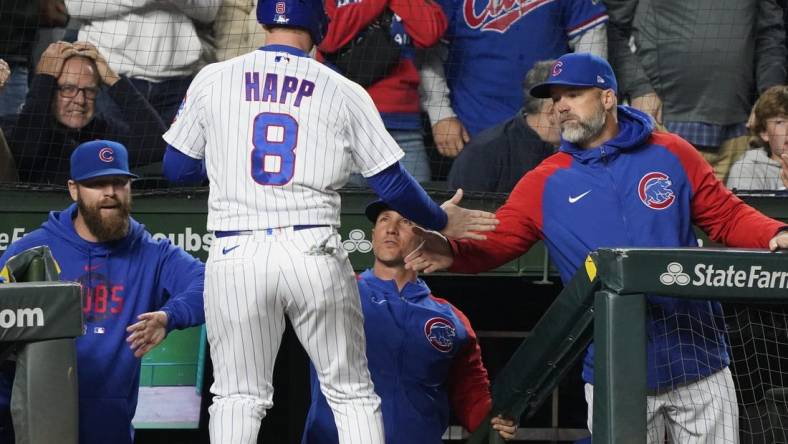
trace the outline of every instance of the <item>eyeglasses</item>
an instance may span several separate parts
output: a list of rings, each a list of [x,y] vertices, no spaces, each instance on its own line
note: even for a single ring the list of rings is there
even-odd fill
[[[80,88],[74,85],[67,85],[58,86],[58,90],[61,96],[65,98],[73,98],[77,96],[79,92],[83,92],[85,98],[89,100],[94,100],[98,94],[99,88],[95,87],[90,87]]]

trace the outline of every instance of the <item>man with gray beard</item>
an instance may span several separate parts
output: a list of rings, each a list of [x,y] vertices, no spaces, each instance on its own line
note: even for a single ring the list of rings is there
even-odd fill
[[[590,54],[575,53],[562,56],[553,64],[549,78],[529,91],[535,97],[552,98],[554,116],[561,126],[562,142],[559,150],[520,180],[504,205],[495,213],[501,224],[482,241],[453,240],[416,228],[425,243],[405,259],[407,269],[429,272],[444,269],[454,272],[476,273],[496,268],[522,255],[539,240],[543,240],[565,284],[583,266],[588,253],[600,248],[654,247],[677,248],[698,246],[694,225],[704,230],[712,240],[733,247],[788,249],[788,226],[765,216],[736,197],[716,178],[712,169],[694,147],[676,135],[654,130],[652,118],[637,109],[618,105],[617,81],[608,62]],[[731,371],[722,308],[719,302],[648,296],[647,349],[647,444],[680,443],[738,443],[738,406]],[[583,367],[589,430],[593,423],[594,345],[589,346]]]
[[[114,141],[96,140],[80,144],[71,154],[69,192],[75,203],[62,211],[52,211],[42,226],[10,245],[0,259],[0,275],[9,276],[3,265],[16,254],[36,246],[47,245],[60,268],[60,280],[80,282],[82,288],[83,312],[85,319],[85,334],[76,339],[79,395],[79,431],[81,444],[131,444],[134,440],[134,430],[131,424],[136,409],[142,356],[159,344],[171,330],[198,325],[204,323],[203,302],[204,265],[167,240],[155,240],[145,228],[131,217],[131,179],[137,177],[129,172],[128,153],[124,146]],[[14,369],[2,367],[0,371],[0,442],[14,442],[8,412]]]
[[[560,120],[561,137],[565,140],[580,146],[586,146],[604,128],[607,121],[607,114],[601,100],[592,103],[593,110],[590,115],[584,118],[570,112],[570,109],[564,107],[560,110],[556,110]],[[591,93],[601,99],[604,91],[598,90]]]

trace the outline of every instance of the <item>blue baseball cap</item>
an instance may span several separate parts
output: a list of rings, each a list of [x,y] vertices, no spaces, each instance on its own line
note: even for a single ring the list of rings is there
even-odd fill
[[[530,94],[537,98],[550,98],[550,87],[554,85],[586,87],[596,87],[604,90],[611,89],[617,93],[617,83],[615,75],[611,66],[605,59],[589,53],[569,53],[560,57],[554,62],[549,77],[543,82],[530,89]]]
[[[125,176],[133,178],[139,177],[129,172],[127,149],[121,144],[117,142],[105,140],[96,140],[80,144],[73,152],[70,159],[71,170],[71,179],[77,182],[104,176]]]
[[[318,45],[323,39],[327,30],[328,20],[322,0],[259,0],[257,4],[256,13],[258,23],[269,26],[297,27],[307,30],[312,38],[313,44]]]

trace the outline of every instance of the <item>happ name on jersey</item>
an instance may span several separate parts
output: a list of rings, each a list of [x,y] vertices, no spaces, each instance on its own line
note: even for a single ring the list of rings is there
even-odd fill
[[[299,107],[303,98],[312,96],[316,85],[310,81],[291,76],[285,76],[280,85],[279,75],[271,73],[264,73],[264,81],[262,85],[262,95],[261,92],[261,73],[257,72],[245,72],[245,101],[278,102],[281,104],[285,103],[289,94],[297,94],[292,106]]]

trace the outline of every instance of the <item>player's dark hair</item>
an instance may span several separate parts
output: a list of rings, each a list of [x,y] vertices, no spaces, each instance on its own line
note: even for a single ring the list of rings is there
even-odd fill
[[[770,145],[759,135],[767,129],[767,120],[774,117],[783,116],[788,116],[788,85],[778,85],[770,88],[763,92],[753,107],[752,114],[752,120],[749,124],[750,136],[749,142],[751,147],[757,147],[765,149],[771,155]]]
[[[541,108],[542,99],[531,96],[529,92],[531,88],[547,80],[548,77],[551,71],[554,60],[537,61],[527,73],[523,81],[523,94],[524,98],[523,107],[525,114],[533,114],[539,112]]]

